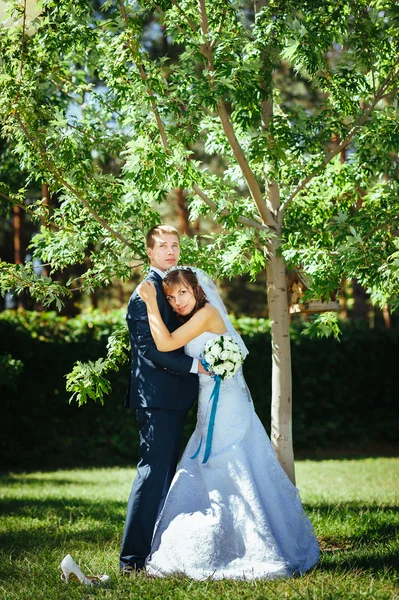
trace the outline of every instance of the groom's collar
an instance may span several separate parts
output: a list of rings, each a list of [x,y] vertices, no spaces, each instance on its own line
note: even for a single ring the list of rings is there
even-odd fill
[[[161,270],[156,268],[152,266],[151,265],[150,271],[154,271],[156,273],[163,279],[165,276],[165,272],[161,271]]]

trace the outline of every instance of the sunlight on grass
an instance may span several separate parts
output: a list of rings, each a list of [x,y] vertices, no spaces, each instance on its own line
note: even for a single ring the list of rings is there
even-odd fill
[[[317,463],[313,461],[301,461],[296,464],[297,480],[297,486],[300,490],[302,499],[305,503],[317,503],[321,501],[331,502],[364,501],[368,503],[390,504],[394,503],[399,504],[399,458],[369,458],[367,459],[339,460],[325,460]]]
[[[289,580],[245,582],[223,581],[194,582],[187,579],[170,578],[153,580],[141,575],[131,578],[121,577],[118,572],[118,555],[128,497],[135,470],[118,468],[8,474],[0,478],[1,525],[0,532],[0,597],[5,600],[50,600],[103,598],[107,600],[133,599],[148,600],[162,599],[185,600],[215,599],[232,600],[240,599],[278,600],[282,598],[348,600],[359,598],[399,600],[399,459],[395,458],[352,460],[301,461],[297,463],[297,483],[303,502],[316,530],[322,549],[322,557],[318,567],[306,576]],[[105,589],[87,589],[75,584],[65,585],[59,579],[59,562],[66,553],[71,553],[87,574],[108,573],[112,579]]]

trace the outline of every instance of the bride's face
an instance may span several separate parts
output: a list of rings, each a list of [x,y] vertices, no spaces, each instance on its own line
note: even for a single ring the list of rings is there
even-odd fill
[[[180,283],[168,289],[166,294],[166,298],[173,309],[177,313],[183,316],[189,315],[194,309],[196,304],[196,300],[193,289],[189,284],[185,285]]]

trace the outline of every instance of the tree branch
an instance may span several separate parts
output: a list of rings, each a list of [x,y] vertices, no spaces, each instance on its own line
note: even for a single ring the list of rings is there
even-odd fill
[[[81,193],[65,180],[51,163],[47,157],[45,149],[41,148],[38,142],[38,149],[40,154],[50,173],[52,173],[60,184],[67,189],[82,203],[97,222],[105,229],[124,244],[130,248],[131,246],[127,239],[106,223],[90,205]],[[26,127],[17,114],[13,114],[19,124],[21,129],[26,137],[35,148],[35,140],[30,135]]]
[[[262,223],[261,218],[259,221],[240,216],[238,219],[238,222],[246,226],[262,231],[268,231],[271,229]],[[217,207],[216,203],[211,200],[195,183],[192,187],[193,191],[214,211],[216,211]],[[220,213],[220,215],[225,216],[232,214],[227,209],[223,209]]]
[[[207,36],[209,32],[208,27],[208,22],[206,8],[205,0],[198,0],[199,10],[200,8],[201,22],[201,31],[203,36]]]
[[[286,200],[282,204],[279,211],[282,217],[287,208],[298,193],[303,190],[310,181],[337,155],[348,146],[354,137],[367,120],[377,104],[384,95],[387,89],[399,75],[399,69],[391,78],[390,76],[399,62],[399,56],[398,56],[388,75],[380,87],[377,93],[372,101],[364,112],[362,116],[351,130],[346,138],[331,152],[324,159],[309,175],[305,177]]]
[[[23,0],[23,16],[21,50],[21,56],[20,60],[19,71],[18,90],[13,104],[16,105],[18,101],[20,94],[22,82],[24,61],[25,55],[25,49],[26,27],[26,0]],[[3,122],[5,122],[11,115],[13,111],[11,110],[6,116]]]
[[[399,220],[399,215],[395,215],[394,217],[393,215],[389,222],[386,222],[375,227],[365,234],[362,239],[364,240],[369,238],[373,236],[376,232],[386,227],[388,230],[390,226],[393,221],[395,221]]]
[[[225,5],[223,9],[223,13],[221,19],[217,33],[217,35],[220,35],[223,29],[224,25],[224,20],[226,16],[227,12],[227,5]],[[210,48],[211,48],[212,51],[217,42],[216,38],[211,44]]]
[[[85,281],[87,278],[88,280],[91,273],[89,273],[88,277],[86,273],[82,275],[71,279],[70,280],[70,284],[71,284],[77,281],[81,280]],[[135,259],[139,261],[134,264],[130,264],[129,266],[132,270],[136,268],[141,267],[145,264],[143,260]],[[73,293],[87,289],[87,285],[83,284],[82,285],[72,288],[69,290]],[[93,286],[92,281],[91,283],[89,279],[89,283],[88,284],[89,286],[98,287],[100,286]],[[112,277],[116,276],[116,272],[112,273]],[[112,283],[108,284],[106,285],[112,285],[110,284]]]
[[[398,76],[398,70],[392,78],[391,76],[392,72],[394,71],[396,67],[399,63],[399,55],[398,55],[387,76],[384,81],[380,86],[381,94],[382,95],[385,93],[386,89]]]
[[[175,0],[171,0],[172,4],[178,9],[181,14],[185,19],[192,30],[195,34],[197,31],[197,29],[195,25],[188,16],[178,4]]]
[[[125,22],[127,22],[127,15],[125,7],[124,2],[123,0],[120,0],[120,8],[122,17]]]
[[[60,82],[58,82],[52,78],[48,79],[54,84],[58,91],[62,92],[64,94],[69,98],[75,103],[83,107],[84,102],[79,100],[74,96],[68,92],[62,87],[61,83],[69,83],[67,80],[60,78]],[[117,115],[117,116],[122,118],[122,115],[114,109],[106,102],[105,103],[102,97],[101,100],[102,104],[112,113]],[[99,121],[108,131],[112,130],[110,128],[105,121],[99,120]],[[89,86],[82,92],[90,93],[94,90]],[[123,136],[127,139],[125,140],[130,139],[126,136]],[[113,129],[112,131],[114,133],[115,133]]]
[[[164,17],[165,17],[165,13],[159,5],[155,5],[156,10]],[[180,33],[184,34],[184,30],[178,24],[174,23],[174,25],[180,32]]]
[[[26,0],[24,0],[23,3],[23,23],[22,36],[21,51],[20,70],[19,75],[20,81],[22,81],[23,71],[24,56],[25,50],[25,46],[26,24]]]
[[[234,129],[228,115],[226,107],[222,99],[217,99],[217,110],[224,132],[248,186],[251,195],[265,224],[270,228],[275,229],[275,221],[273,215],[267,207],[258,183],[235,134]],[[206,42],[199,49],[208,62],[209,73],[212,81],[214,69],[212,53],[213,47]],[[205,0],[198,0],[201,17],[201,28],[204,36],[208,34],[208,22],[206,10]]]
[[[261,101],[262,126],[264,130],[268,130],[270,122],[273,116],[273,94],[268,94],[268,90],[263,80],[260,84],[261,89],[264,93],[264,97]],[[268,0],[255,0],[254,5],[255,21],[255,25],[259,13],[267,4]],[[263,50],[263,55],[265,52]]]
[[[29,214],[30,214],[35,217],[37,217],[37,216],[36,212],[27,206],[23,204],[16,202],[9,196],[1,192],[0,193],[0,197],[1,197],[9,201],[13,206],[17,206]],[[54,223],[50,222],[46,222],[43,217],[40,217],[40,221],[41,221],[44,227],[51,229],[54,231],[58,231],[59,227]]]
[[[160,118],[154,96],[148,84],[148,79],[143,66],[135,63],[140,73],[142,80],[146,83],[148,92],[151,99],[151,104],[161,138],[162,144],[167,152],[170,153],[170,149],[165,128],[161,118]],[[191,187],[197,195],[214,210],[216,209],[216,204],[212,202],[200,188],[196,184]],[[267,230],[268,228],[261,224],[243,217],[240,222],[248,226],[251,226],[257,229],[262,229]],[[222,214],[230,214],[227,210]]]
[[[232,149],[234,155],[240,167],[249,189],[251,195],[265,224],[270,228],[274,228],[275,224],[272,214],[267,207],[258,183],[254,174],[250,167],[243,151],[238,141],[231,123],[229,119],[225,105],[221,99],[217,101],[218,114],[220,119],[226,136]]]
[[[166,151],[170,153],[170,149],[164,125],[159,115],[154,96],[148,84],[148,79],[143,66],[136,63],[142,79],[147,84],[147,89],[151,99],[151,104],[163,145]],[[264,203],[260,189],[252,172],[245,158],[232,129],[231,125],[226,124],[227,129],[232,133],[232,135],[236,142],[235,147],[238,147],[247,165],[247,173],[249,170],[249,176],[252,176],[255,183],[259,191],[258,198],[263,201],[260,204],[266,212],[267,209]],[[270,224],[274,221],[271,217],[269,222],[264,219],[266,226],[251,220],[243,217],[241,223],[260,229],[274,228]],[[199,197],[206,203],[215,210],[216,208],[216,204],[212,202],[200,188],[196,184],[191,187]],[[199,0],[201,9],[205,11],[205,4],[204,0]],[[205,18],[206,25],[205,26],[207,29],[207,19]],[[262,215],[262,213],[258,205],[258,209]],[[228,210],[223,214],[229,214]],[[225,110],[224,105],[221,111]],[[227,113],[225,113],[228,121]]]
[[[380,100],[382,100],[386,98],[392,94],[399,92],[399,87],[397,88],[391,89],[390,91],[386,93],[382,96],[381,96]]]
[[[148,82],[148,78],[144,68],[142,64],[137,63],[137,61],[134,61],[138,70],[142,80],[145,82],[148,94],[150,98],[151,107],[156,120],[157,126],[160,133],[163,146],[167,151],[171,151],[170,150],[167,140],[165,129],[162,121],[159,115],[156,104],[155,100],[154,95],[150,87]],[[121,11],[122,17],[127,25],[128,24],[128,20],[126,12],[124,5],[123,0],[120,0]]]

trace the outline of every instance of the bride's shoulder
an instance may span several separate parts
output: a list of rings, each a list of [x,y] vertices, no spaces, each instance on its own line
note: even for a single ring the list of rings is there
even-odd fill
[[[210,320],[208,319],[213,318],[220,313],[218,311],[215,307],[208,303],[205,304],[205,305],[198,310],[197,311],[194,316],[196,316],[198,320]]]
[[[222,318],[218,309],[214,306],[208,302],[196,313],[199,314],[200,318],[207,321],[208,322],[212,321],[216,322],[217,321],[222,320]]]
[[[219,314],[219,312],[217,308],[212,305],[208,302],[199,310],[204,311],[204,314],[213,315]]]

